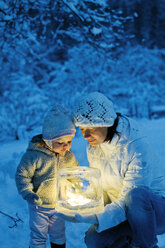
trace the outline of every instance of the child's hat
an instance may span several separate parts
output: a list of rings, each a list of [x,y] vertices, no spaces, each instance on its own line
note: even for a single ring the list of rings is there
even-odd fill
[[[74,111],[74,121],[76,126],[89,127],[95,126],[96,127],[108,127],[113,125],[114,121],[117,116],[113,106],[113,104],[106,96],[101,93],[97,92],[93,92],[81,98]]]
[[[42,135],[44,140],[50,140],[57,139],[64,136],[71,136],[75,134],[76,130],[71,117],[69,114],[69,111],[64,108],[64,107],[60,105],[57,105],[51,108],[51,109],[47,114],[44,120],[42,131]]]

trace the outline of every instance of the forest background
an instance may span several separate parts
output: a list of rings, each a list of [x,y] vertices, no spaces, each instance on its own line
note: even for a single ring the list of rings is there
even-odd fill
[[[114,101],[116,110],[138,118],[156,118],[155,109],[165,108],[165,22],[165,0],[159,0],[69,0],[1,0],[0,5],[0,100],[1,104],[0,113],[0,140],[19,140],[31,136],[34,130],[42,125],[44,116],[49,107],[57,103],[61,103],[72,110],[80,95],[99,90]]]

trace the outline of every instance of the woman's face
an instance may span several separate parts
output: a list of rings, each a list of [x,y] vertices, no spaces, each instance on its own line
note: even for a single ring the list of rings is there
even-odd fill
[[[72,136],[66,136],[53,140],[52,139],[51,150],[53,150],[55,152],[61,154],[59,155],[63,155],[64,152],[68,150],[70,150],[71,144],[72,138],[73,140],[74,135]]]
[[[85,139],[89,142],[91,146],[96,146],[104,142],[105,139],[107,135],[107,132],[108,128],[106,127],[80,127],[82,133]]]

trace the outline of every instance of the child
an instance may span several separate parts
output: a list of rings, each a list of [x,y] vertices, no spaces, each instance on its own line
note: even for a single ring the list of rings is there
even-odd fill
[[[65,225],[64,221],[55,215],[56,182],[57,170],[62,167],[78,166],[78,162],[73,154],[70,150],[72,138],[74,137],[76,131],[71,118],[66,110],[61,106],[54,106],[48,113],[43,124],[42,135],[38,135],[33,137],[17,169],[16,176],[16,184],[19,192],[28,203],[29,209],[29,220],[31,232],[30,237],[30,248],[46,248],[46,243],[47,235],[49,234],[51,244],[51,248],[65,248]]]

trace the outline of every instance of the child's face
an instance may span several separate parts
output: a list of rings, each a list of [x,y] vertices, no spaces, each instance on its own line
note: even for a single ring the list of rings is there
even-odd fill
[[[70,150],[71,144],[72,138],[73,140],[74,135],[70,136],[66,136],[56,139],[52,141],[52,150],[55,152],[60,154],[61,156],[65,151]]]

